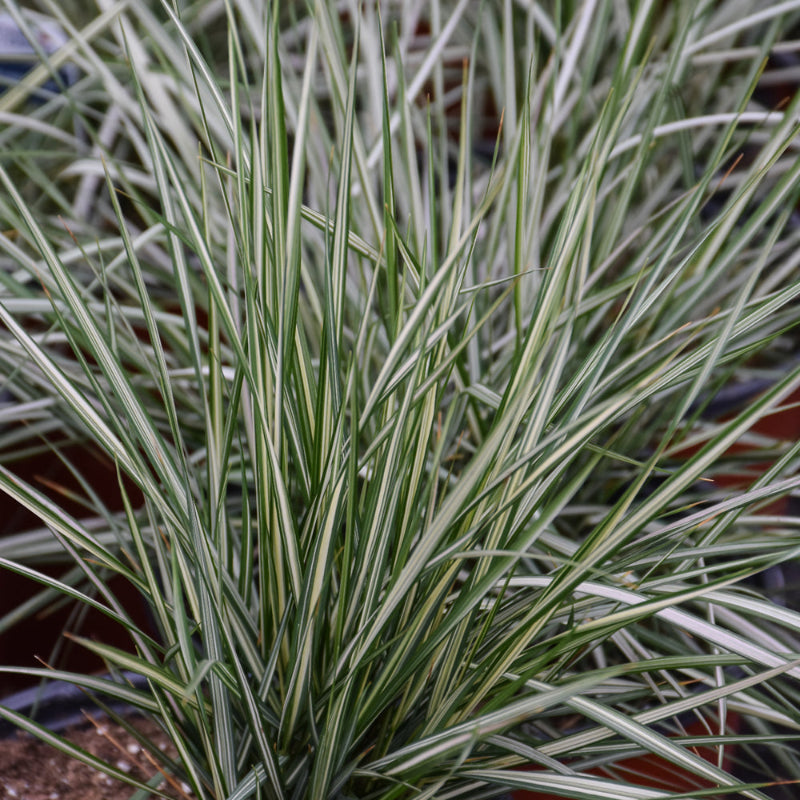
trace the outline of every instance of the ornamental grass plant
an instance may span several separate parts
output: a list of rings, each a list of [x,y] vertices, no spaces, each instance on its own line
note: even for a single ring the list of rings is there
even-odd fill
[[[253,0],[97,0],[86,4],[38,0],[34,7],[58,20],[70,42],[0,96],[0,382],[0,488],[41,522],[0,541],[0,565],[42,586],[24,612],[69,600],[98,610],[126,632],[129,648],[70,634],[106,661],[109,677],[6,664],[1,669],[63,679],[117,698],[159,721],[177,750],[163,768],[201,799],[484,798],[522,787],[550,797],[623,800],[687,797],[675,784],[647,787],[622,762],[642,753],[689,777],[702,797],[783,798],[775,782],[800,780],[800,608],[779,605],[760,579],[800,556],[798,522],[773,504],[799,487],[800,442],[752,430],[793,401],[800,384],[797,344],[800,251],[797,66],[800,2],[492,2],[270,3]],[[67,494],[19,476],[26,457],[43,450],[62,463],[80,488]],[[103,452],[123,503],[112,508],[70,454],[85,446]],[[744,405],[716,416],[715,397],[756,380],[758,389]],[[66,63],[75,64],[77,81],[56,94],[31,96]],[[132,587],[150,611],[145,624],[116,596],[112,576]],[[0,705],[0,716],[65,750],[66,740]],[[2,5],[24,29],[33,17],[15,0]],[[723,489],[722,476],[745,472],[742,489]],[[20,620],[19,610],[0,619],[3,630]],[[59,578],[39,565],[63,563]]]

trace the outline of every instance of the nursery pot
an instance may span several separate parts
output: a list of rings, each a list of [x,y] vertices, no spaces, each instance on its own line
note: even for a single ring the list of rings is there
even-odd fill
[[[68,683],[52,681],[0,700],[0,705],[33,719],[50,731],[96,759],[95,763],[108,765],[105,770],[79,762],[68,752],[62,752],[26,733],[17,732],[11,725],[0,723],[0,793],[3,797],[36,798],[61,798],[65,800],[106,800],[131,796],[133,789],[120,779],[130,778],[174,797],[187,797],[189,788],[167,773],[159,757],[161,753],[173,760],[177,754],[168,737],[157,723],[107,697],[92,697]],[[124,672],[119,679],[137,688],[144,688],[145,680],[139,675]],[[104,713],[107,708],[121,724],[114,722]],[[99,676],[110,681],[110,675]]]
[[[0,13],[0,93],[21,80],[32,69],[40,63],[37,49],[49,56],[53,54],[70,40],[59,24],[52,18],[29,11],[24,17],[27,30],[23,30],[12,15],[8,13]],[[36,99],[41,100],[60,91],[61,87],[70,85],[78,79],[77,69],[74,64],[65,64],[57,71],[58,79],[45,82],[35,95]]]
[[[136,710],[104,695],[91,695],[74,684],[59,680],[55,680],[22,690],[0,700],[0,706],[8,710],[13,711],[33,720],[54,732],[62,732],[68,728],[87,723],[87,717],[100,718],[106,714],[106,709],[123,716],[131,716]],[[124,672],[118,680],[122,680],[136,688],[145,689],[148,681],[142,676],[131,672]],[[13,735],[17,731],[16,726],[0,718],[0,739]],[[98,676],[106,680],[113,680],[110,675],[106,674]]]

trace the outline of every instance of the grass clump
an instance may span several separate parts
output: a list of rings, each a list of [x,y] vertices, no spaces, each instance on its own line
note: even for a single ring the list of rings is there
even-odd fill
[[[42,583],[43,597],[76,597],[116,621],[130,635],[130,651],[83,639],[114,671],[131,670],[149,679],[146,691],[104,681],[104,687],[161,721],[179,755],[168,767],[199,798],[487,797],[515,786],[571,798],[682,798],[687,788],[643,788],[619,763],[638,753],[665,760],[695,788],[764,799],[774,775],[744,774],[732,758],[756,763],[766,749],[786,780],[800,778],[798,757],[783,745],[797,734],[798,613],[759,591],[758,575],[796,559],[800,547],[794,518],[756,513],[797,486],[798,443],[752,432],[800,387],[795,348],[797,309],[798,99],[769,106],[770,55],[792,52],[793,4],[571,4],[453,3],[367,5],[133,2],[67,12],[41,0],[69,33],[78,82],[37,106],[26,106],[26,90],[56,69],[58,56],[0,98],[0,213],[3,217],[0,373],[13,402],[0,442],[2,489],[45,525],[0,543],[3,565]],[[18,454],[49,446],[80,486],[81,514],[15,474]],[[97,447],[110,461],[123,503],[113,508],[81,474],[66,446]],[[719,389],[759,379],[759,392],[725,417],[711,414]],[[138,624],[108,583],[118,575],[143,598],[153,619]],[[37,571],[32,554],[73,566],[61,581]],[[769,464],[731,492],[723,479],[755,463]],[[59,744],[56,737],[0,708],[0,714]],[[686,732],[689,718],[703,723],[699,737]],[[100,680],[72,677],[92,690]]]

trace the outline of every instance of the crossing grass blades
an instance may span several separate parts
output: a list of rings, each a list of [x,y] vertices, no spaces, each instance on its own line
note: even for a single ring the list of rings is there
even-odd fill
[[[713,479],[741,468],[743,454],[730,447],[800,389],[797,349],[800,172],[797,99],[769,54],[794,54],[800,2],[487,3],[271,4],[248,0],[75,4],[40,0],[35,8],[57,20],[70,41],[0,97],[0,324],[0,373],[7,398],[0,437],[0,486],[41,523],[0,542],[1,566],[39,583],[41,604],[70,599],[98,610],[127,633],[128,650],[72,633],[114,672],[145,676],[145,686],[43,668],[38,672],[117,698],[160,722],[179,754],[163,766],[199,798],[483,798],[521,789],[581,800],[686,797],[670,782],[648,786],[623,764],[636,754],[658,760],[715,797],[775,798],[800,776],[800,609],[782,606],[759,589],[758,574],[798,559],[800,538],[795,517],[759,511],[798,487],[799,442],[761,435],[746,456],[764,466],[741,492],[724,491]],[[80,487],[67,497],[18,475],[26,454],[46,444]],[[111,505],[67,454],[67,446],[100,448],[123,503]],[[730,416],[710,419],[702,410],[723,387],[754,380],[767,387]],[[74,64],[76,82],[34,105],[27,99],[65,63]],[[109,586],[114,575],[133,587],[150,612],[143,623]],[[64,749],[60,736],[0,705],[0,716]],[[66,565],[61,579],[39,569],[43,559]],[[6,12],[25,23],[17,0],[3,0]]]

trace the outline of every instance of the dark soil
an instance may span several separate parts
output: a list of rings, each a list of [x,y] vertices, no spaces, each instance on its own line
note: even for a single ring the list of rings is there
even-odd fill
[[[9,739],[0,740],[0,799],[6,800],[123,800],[132,796],[137,790],[65,755],[27,734],[18,733]],[[121,727],[106,720],[66,731],[65,738],[111,765],[142,781],[148,781],[160,771],[147,752]],[[154,723],[139,718],[130,721],[133,726],[167,753],[171,755],[167,737]],[[159,788],[174,798],[189,798],[188,787],[173,780],[173,787],[162,779]]]

